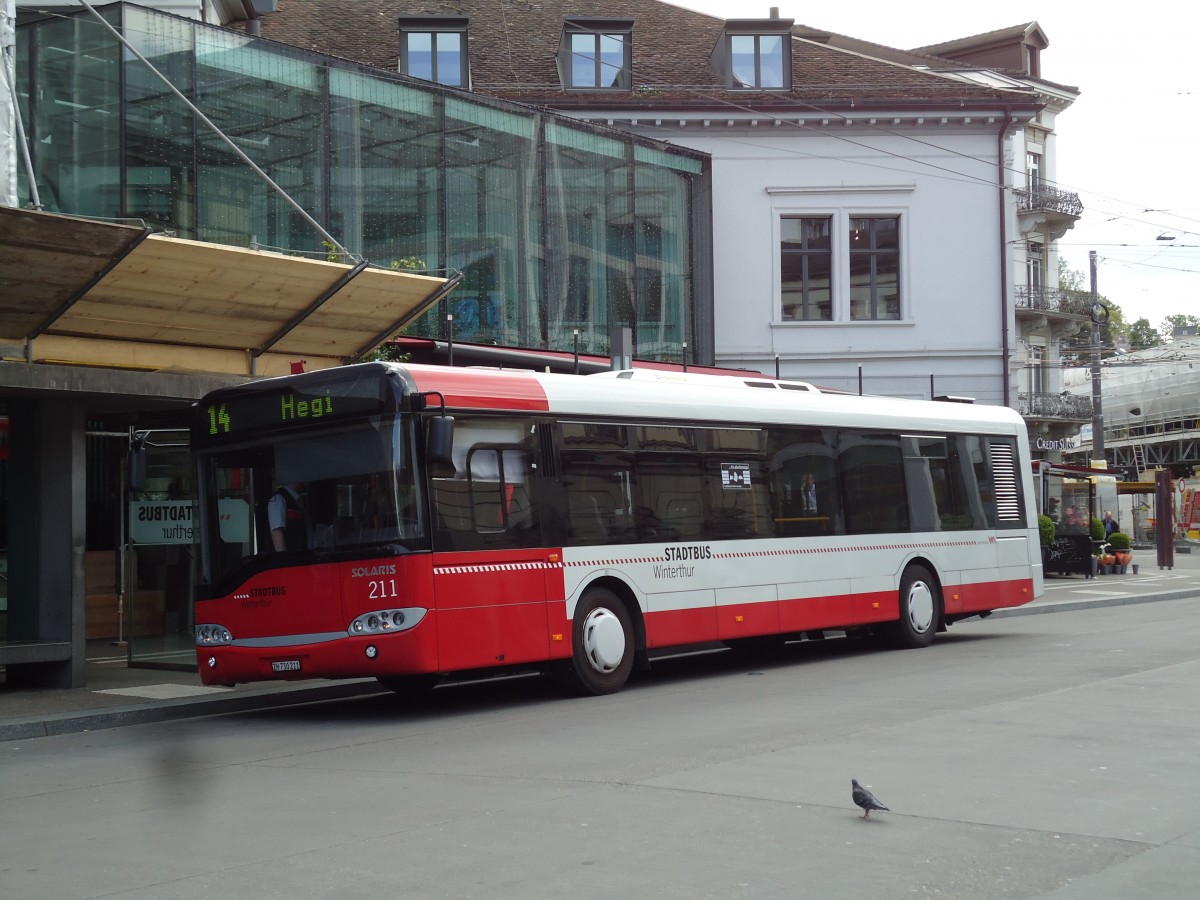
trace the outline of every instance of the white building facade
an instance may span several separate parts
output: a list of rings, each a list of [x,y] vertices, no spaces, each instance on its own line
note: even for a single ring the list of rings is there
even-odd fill
[[[1064,390],[1061,348],[1063,341],[1091,327],[1091,296],[1059,288],[1058,243],[1084,211],[1077,193],[1057,186],[1057,118],[1073,104],[1080,92],[1075,88],[1057,84],[1042,77],[1042,55],[1050,43],[1036,22],[924,48],[916,51],[955,61],[962,66],[980,65],[993,67],[987,78],[1004,77],[1029,88],[1038,99],[1039,112],[1015,129],[1007,174],[1016,210],[1018,230],[1009,241],[1016,321],[1016,339],[1010,361],[1018,386],[1013,405],[1027,420],[1034,457],[1058,461],[1079,448],[1078,429],[1092,417],[1091,399]]]
[[[1005,382],[1015,387],[1006,358],[1005,335],[1015,332],[1014,309],[1005,280],[1004,236],[1017,233],[1012,196],[998,185],[998,160],[1011,155],[1015,131],[999,109],[992,115],[927,117],[913,110],[888,116],[822,116],[687,122],[686,126],[652,128],[656,137],[706,152],[713,157],[713,255],[717,365],[748,368],[846,390],[906,397],[955,394],[990,403],[1005,404]]]

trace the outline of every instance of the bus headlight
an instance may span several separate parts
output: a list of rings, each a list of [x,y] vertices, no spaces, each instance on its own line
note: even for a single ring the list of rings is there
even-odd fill
[[[389,609],[367,612],[354,619],[347,630],[348,636],[383,634],[409,630],[417,625],[424,617],[427,611],[422,608],[406,608],[402,609]]]
[[[195,627],[195,641],[198,646],[220,646],[232,644],[233,640],[231,632],[223,626],[212,624],[200,624]]]

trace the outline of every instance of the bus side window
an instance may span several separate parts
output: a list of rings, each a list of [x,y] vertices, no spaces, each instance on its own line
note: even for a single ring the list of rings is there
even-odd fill
[[[981,528],[994,528],[996,524],[995,499],[991,489],[991,469],[986,440],[978,436],[960,437],[959,442],[964,459],[962,465],[967,484],[970,501],[978,516],[982,517]]]
[[[770,469],[771,511],[779,537],[831,535],[838,532],[841,509],[840,490],[832,432],[813,428],[773,428],[769,430],[768,460]]]
[[[628,454],[599,451],[566,451],[561,454],[562,482],[566,503],[568,537],[572,544],[591,545],[633,540],[631,497],[631,460]]]
[[[454,471],[445,473],[450,477],[432,477],[431,484],[434,509],[435,545],[440,550],[469,550],[529,547],[540,543],[536,507],[531,501],[535,457],[533,448],[527,444],[533,428],[526,419],[482,417],[460,417],[455,424]]]
[[[637,479],[642,491],[642,529],[647,540],[675,539],[682,540],[698,538],[703,535],[705,519],[704,488],[700,457],[696,454],[668,453],[639,453],[637,457]]]
[[[904,462],[906,479],[909,487],[909,513],[914,531],[927,531],[956,530],[961,527],[953,518],[946,472],[947,447],[945,438],[924,436],[905,436],[901,439],[904,450]]]
[[[909,532],[908,500],[905,485],[905,469],[899,436],[846,430],[839,434],[839,467],[841,476],[847,534]]]
[[[760,459],[741,459],[718,452],[707,455],[704,476],[708,492],[708,516],[705,529],[713,538],[726,539],[749,537],[774,537],[776,523],[771,511],[767,485]]]
[[[471,524],[475,532],[495,532],[504,530],[504,477],[501,452],[494,448],[474,448],[468,455],[468,470],[470,478],[470,489]]]
[[[948,477],[953,506],[953,513],[961,524],[961,528],[979,530],[987,527],[987,520],[976,482],[976,476],[973,460],[975,453],[979,451],[979,438],[971,436],[959,436],[951,438]]]

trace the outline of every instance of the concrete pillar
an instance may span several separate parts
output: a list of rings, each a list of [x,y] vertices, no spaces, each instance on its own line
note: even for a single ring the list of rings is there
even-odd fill
[[[6,675],[10,684],[67,688],[85,686],[86,638],[84,564],[86,509],[85,415],[81,404],[68,399],[10,402],[9,568],[10,572],[8,639],[68,642],[72,648],[70,660],[12,667]]]

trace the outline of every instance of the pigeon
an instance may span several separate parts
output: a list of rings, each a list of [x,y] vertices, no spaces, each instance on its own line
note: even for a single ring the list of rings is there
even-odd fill
[[[855,804],[864,810],[864,814],[863,818],[869,818],[870,811],[877,810],[890,811],[888,807],[884,806],[874,795],[870,790],[861,786],[856,779],[852,779],[852,799]]]

